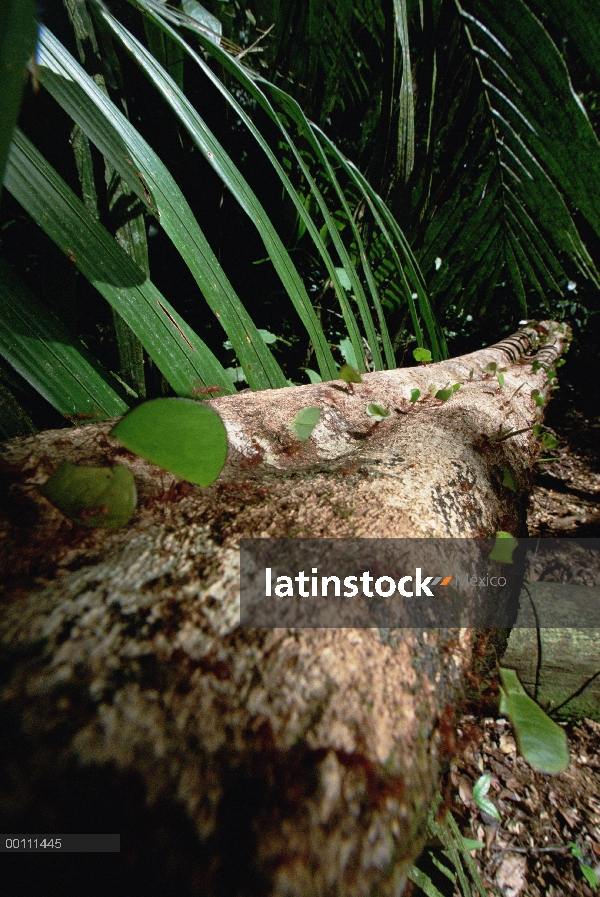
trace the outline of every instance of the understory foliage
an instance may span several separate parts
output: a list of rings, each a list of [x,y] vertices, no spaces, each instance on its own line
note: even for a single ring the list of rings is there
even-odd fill
[[[361,372],[396,367],[416,344],[440,359],[474,339],[492,342],[526,316],[589,313],[600,278],[600,148],[594,127],[600,66],[600,11],[579,0],[419,0],[268,0],[165,3],[159,0],[68,0],[47,10],[37,26],[35,0],[9,0],[0,53],[0,170],[4,171],[0,232],[0,395],[4,437],[67,420],[76,423],[120,415],[143,399],[172,394],[196,399],[335,377],[344,361]],[[25,65],[31,75],[17,121]]]

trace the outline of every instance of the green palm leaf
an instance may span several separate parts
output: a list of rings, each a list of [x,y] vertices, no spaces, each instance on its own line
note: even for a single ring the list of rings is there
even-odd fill
[[[579,99],[574,92],[563,60],[542,24],[521,0],[456,0],[458,16],[447,59],[447,71],[460,72],[460,83],[452,82],[448,97],[443,92],[444,79],[439,73],[433,136],[454,148],[445,158],[438,151],[434,161],[441,171],[428,199],[417,190],[416,203],[425,200],[417,254],[434,297],[444,306],[484,312],[506,269],[522,313],[526,313],[527,287],[533,287],[547,303],[549,294],[561,295],[568,277],[564,266],[570,259],[586,277],[600,284],[600,276],[577,227],[571,208],[576,207],[600,234],[600,146]],[[458,25],[466,38],[466,45],[458,32]],[[448,22],[441,23],[447,38]]]
[[[209,163],[249,217],[263,240],[267,252],[314,346],[320,370],[324,376],[335,376],[335,364],[328,345],[303,283],[289,254],[285,248],[262,204],[238,168],[185,96],[147,50],[107,10],[103,10],[103,15],[145,74],[175,111],[179,120],[186,129]]]
[[[109,418],[124,414],[128,409],[128,404],[109,383],[110,376],[91,359],[81,343],[72,339],[61,324],[31,293],[4,261],[0,261],[0,353],[12,367],[63,415],[84,420]]]
[[[178,395],[192,396],[198,379],[203,386],[218,385],[223,392],[233,392],[232,384],[226,372],[208,348],[188,326],[130,257],[96,220],[32,144],[19,130],[15,130],[5,176],[5,186],[48,235],[76,265],[132,329]]]
[[[148,144],[47,28],[42,28],[40,35],[40,79],[59,103],[77,123],[119,173],[124,181],[157,219],[171,239],[189,268],[231,341],[251,387],[255,389],[286,386],[285,377],[244,308],[206,240],[176,182]]]

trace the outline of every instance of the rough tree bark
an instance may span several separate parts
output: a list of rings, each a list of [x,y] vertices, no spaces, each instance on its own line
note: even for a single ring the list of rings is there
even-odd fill
[[[122,833],[121,863],[103,864],[102,894],[168,893],[224,895],[401,895],[407,871],[422,845],[427,810],[438,787],[440,767],[452,752],[451,720],[466,691],[483,635],[471,630],[240,630],[237,541],[244,536],[344,537],[489,536],[500,529],[523,535],[532,467],[538,448],[530,428],[539,412],[530,392],[549,397],[547,371],[565,346],[565,332],[555,325],[533,325],[494,347],[437,365],[367,375],[351,388],[339,382],[228,397],[210,402],[227,424],[229,457],[220,479],[207,489],[193,488],[125,451],[109,437],[110,423],[44,433],[4,444],[1,454],[7,497],[1,526],[5,596],[1,622],[0,831],[114,831]],[[74,528],[35,489],[63,459],[82,464],[123,463],[134,471],[141,500],[129,527],[112,532]],[[322,418],[308,443],[298,444],[288,427],[297,410],[318,404]],[[374,429],[364,410],[369,401],[387,406],[393,413]],[[427,387],[463,384],[445,404],[430,396]],[[483,370],[491,361],[506,369],[504,386]],[[525,431],[505,440],[489,439],[506,428]],[[505,466],[512,471],[514,490],[502,485]],[[413,388],[424,398],[411,405]]]

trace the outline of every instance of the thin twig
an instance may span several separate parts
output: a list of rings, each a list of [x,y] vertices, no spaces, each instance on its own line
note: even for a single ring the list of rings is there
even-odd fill
[[[242,59],[244,55],[253,52],[257,52],[265,49],[257,46],[261,40],[266,37],[269,33],[274,27],[275,23],[273,22],[269,28],[262,33],[251,45],[237,54],[236,59],[238,60]]]

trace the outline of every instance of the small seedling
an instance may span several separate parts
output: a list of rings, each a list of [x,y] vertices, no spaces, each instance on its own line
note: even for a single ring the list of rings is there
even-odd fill
[[[305,441],[309,439],[320,418],[320,409],[315,406],[310,406],[300,410],[296,415],[290,427],[300,441]]]
[[[413,356],[416,361],[423,364],[427,364],[432,362],[432,356],[430,350],[423,348],[418,347],[413,350]]]
[[[582,874],[588,883],[592,888],[597,889],[600,887],[600,879],[594,869],[590,866],[583,862],[583,857],[582,852],[578,845],[574,841],[569,841],[568,844],[572,856],[579,860],[579,866]]]
[[[482,811],[486,813],[494,819],[500,821],[501,817],[497,808],[487,796],[491,782],[491,773],[483,773],[473,787],[473,798],[476,804]]]
[[[366,413],[376,422],[380,422],[389,416],[390,412],[380,405],[373,403],[369,403],[366,408]]]

